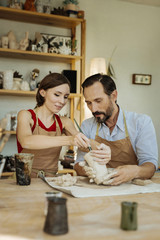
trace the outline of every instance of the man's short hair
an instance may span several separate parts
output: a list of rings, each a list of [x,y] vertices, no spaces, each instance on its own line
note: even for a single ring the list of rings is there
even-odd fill
[[[116,85],[112,78],[110,76],[106,75],[104,75],[99,73],[94,75],[93,75],[89,77],[86,79],[85,80],[82,84],[83,91],[84,93],[84,89],[92,85],[96,82],[100,82],[102,85],[104,89],[104,91],[109,97],[113,91],[116,90]]]

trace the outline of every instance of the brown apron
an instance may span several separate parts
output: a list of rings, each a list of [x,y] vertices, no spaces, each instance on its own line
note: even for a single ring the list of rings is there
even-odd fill
[[[39,171],[45,174],[45,176],[53,176],[57,173],[58,169],[58,163],[60,151],[61,151],[61,147],[52,147],[54,148],[40,149],[23,149],[22,152],[25,153],[33,153],[34,155],[34,161],[33,161],[31,177],[37,177]],[[36,124],[35,128],[33,132],[33,135],[39,135],[56,136],[60,136],[62,135],[60,127],[57,121],[57,120],[55,116],[56,126],[56,131],[53,131],[49,132],[44,129],[41,128],[38,123],[38,118],[36,114]]]
[[[97,125],[97,130],[96,134],[95,139],[97,142],[106,144],[107,145],[111,148],[111,159],[107,165],[107,167],[111,168],[115,168],[119,166],[126,165],[138,165],[138,163],[137,158],[132,146],[129,136],[124,113],[123,114],[125,129],[125,136],[127,136],[123,139],[115,141],[109,141],[102,138],[98,136],[98,133],[100,124]]]

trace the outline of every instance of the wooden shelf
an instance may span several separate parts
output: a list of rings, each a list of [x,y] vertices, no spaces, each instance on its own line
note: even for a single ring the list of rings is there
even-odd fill
[[[15,135],[16,133],[16,131],[7,131],[7,130],[2,133],[7,134]]]
[[[5,177],[9,178],[10,177],[14,177],[15,173],[16,172],[2,172],[1,176],[2,178]]]
[[[75,18],[50,14],[40,13],[30,11],[14,9],[5,7],[0,7],[0,18],[8,20],[12,20],[22,22],[31,23],[43,25],[52,26],[70,29],[71,28],[73,28],[80,24],[84,21],[83,19]]]
[[[36,95],[36,91],[30,91],[14,90],[10,90],[0,89],[0,95],[4,95],[17,96],[27,96],[31,97],[29,96],[34,96]],[[71,99],[76,97],[80,97],[83,95],[80,93],[72,93],[69,95],[69,99]]]
[[[85,76],[85,47],[86,25],[86,19],[74,18],[50,14],[41,13],[23,10],[14,9],[0,6],[0,19],[13,21],[27,23],[32,24],[45,25],[47,26],[68,29],[71,31],[71,36],[74,40],[76,38],[76,34],[77,26],[79,25],[80,34],[79,39],[80,37],[80,56],[64,55],[65,54],[48,53],[28,51],[17,50],[13,49],[6,49],[0,48],[0,57],[5,58],[13,59],[32,60],[44,62],[44,61],[48,62],[65,63],[70,64],[70,70],[76,70],[76,61],[79,61],[80,69],[79,68],[80,82],[80,86]],[[72,120],[74,120],[75,100],[76,96],[80,98],[79,104],[80,114],[80,123],[83,119],[84,110],[82,94],[81,93],[75,94],[77,93],[71,93],[69,97],[70,101],[70,116]],[[34,96],[35,98],[36,92],[34,91],[22,91],[8,90],[0,89],[0,95],[15,96]],[[78,92],[81,92],[80,88]]]
[[[78,56],[67,55],[52,53],[44,53],[40,52],[26,51],[21,50],[9,49],[0,48],[0,57],[12,58],[21,59],[26,59],[30,60],[30,59],[34,60],[52,62],[70,63],[74,60],[77,61],[82,59],[82,57]]]

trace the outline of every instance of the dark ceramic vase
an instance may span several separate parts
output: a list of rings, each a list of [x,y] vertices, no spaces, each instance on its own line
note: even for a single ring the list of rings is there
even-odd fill
[[[15,154],[15,162],[16,172],[16,176],[17,184],[20,185],[30,185],[31,181],[31,175],[32,165],[34,157],[34,155],[32,154],[22,153],[18,153],[20,154]]]
[[[59,235],[64,234],[68,232],[68,216],[67,212],[66,203],[67,199],[63,198],[55,197],[48,199],[48,211],[45,222],[44,227],[44,232],[45,232],[52,235]]]
[[[121,205],[121,229],[126,230],[137,230],[137,203],[135,202],[122,202]]]

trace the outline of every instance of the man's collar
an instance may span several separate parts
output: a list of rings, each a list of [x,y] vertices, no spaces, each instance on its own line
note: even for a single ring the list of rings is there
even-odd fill
[[[119,109],[119,112],[117,121],[116,126],[120,128],[124,133],[125,131],[125,130],[123,118],[123,110],[117,105]],[[105,123],[102,123],[102,125],[107,127]]]
[[[123,131],[125,131],[123,117],[123,112],[121,108],[119,106],[119,113],[116,125]]]

